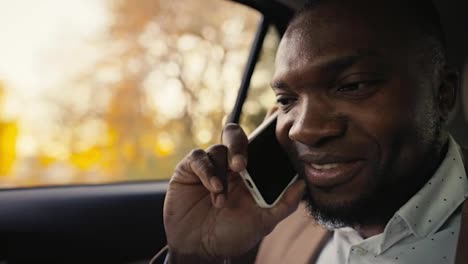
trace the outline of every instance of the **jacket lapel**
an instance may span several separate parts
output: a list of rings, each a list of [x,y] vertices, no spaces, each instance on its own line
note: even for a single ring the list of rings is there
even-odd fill
[[[323,247],[330,237],[332,233],[316,223],[307,211],[305,205],[301,204],[296,211],[287,218],[278,224],[274,230],[262,241],[256,260],[257,264],[281,264],[285,263],[304,264],[314,263]]]

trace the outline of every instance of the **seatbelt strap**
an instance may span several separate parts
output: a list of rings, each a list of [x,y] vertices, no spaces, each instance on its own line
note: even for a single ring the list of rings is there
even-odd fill
[[[455,264],[468,264],[468,203],[466,197],[462,207],[462,212],[461,225],[459,234],[457,247],[456,254],[456,259]],[[467,178],[468,176],[468,150],[462,149],[463,154],[464,164]]]

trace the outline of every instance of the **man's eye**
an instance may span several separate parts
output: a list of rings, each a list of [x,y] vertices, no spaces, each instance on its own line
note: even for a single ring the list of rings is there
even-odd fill
[[[336,91],[340,94],[341,94],[348,97],[359,98],[369,96],[378,90],[379,84],[383,82],[383,80],[370,80],[368,81],[361,81],[351,82],[341,85],[338,86]]]
[[[341,92],[352,92],[357,91],[363,88],[365,88],[366,85],[370,83],[368,82],[353,82],[355,83],[350,83],[343,85],[339,87],[338,86],[338,91]]]
[[[277,100],[277,104],[283,107],[287,106],[291,104],[295,101],[295,99],[290,97],[278,97]]]

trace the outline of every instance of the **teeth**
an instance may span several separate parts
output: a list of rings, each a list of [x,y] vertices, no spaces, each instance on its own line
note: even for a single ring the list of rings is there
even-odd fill
[[[312,164],[314,163],[310,164],[313,168],[320,170],[326,170],[335,168],[339,166],[341,164],[339,163],[333,163],[318,165],[320,164]]]

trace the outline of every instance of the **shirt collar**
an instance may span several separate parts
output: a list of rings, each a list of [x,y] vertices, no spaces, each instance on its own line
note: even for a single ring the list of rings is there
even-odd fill
[[[396,212],[395,216],[388,224],[386,230],[392,224],[392,220],[397,221],[400,217],[406,224],[412,234],[420,238],[423,238],[436,232],[465,200],[468,195],[468,182],[463,163],[463,159],[459,145],[455,141],[452,137],[450,137],[447,154],[435,173],[425,185],[402,207]]]

